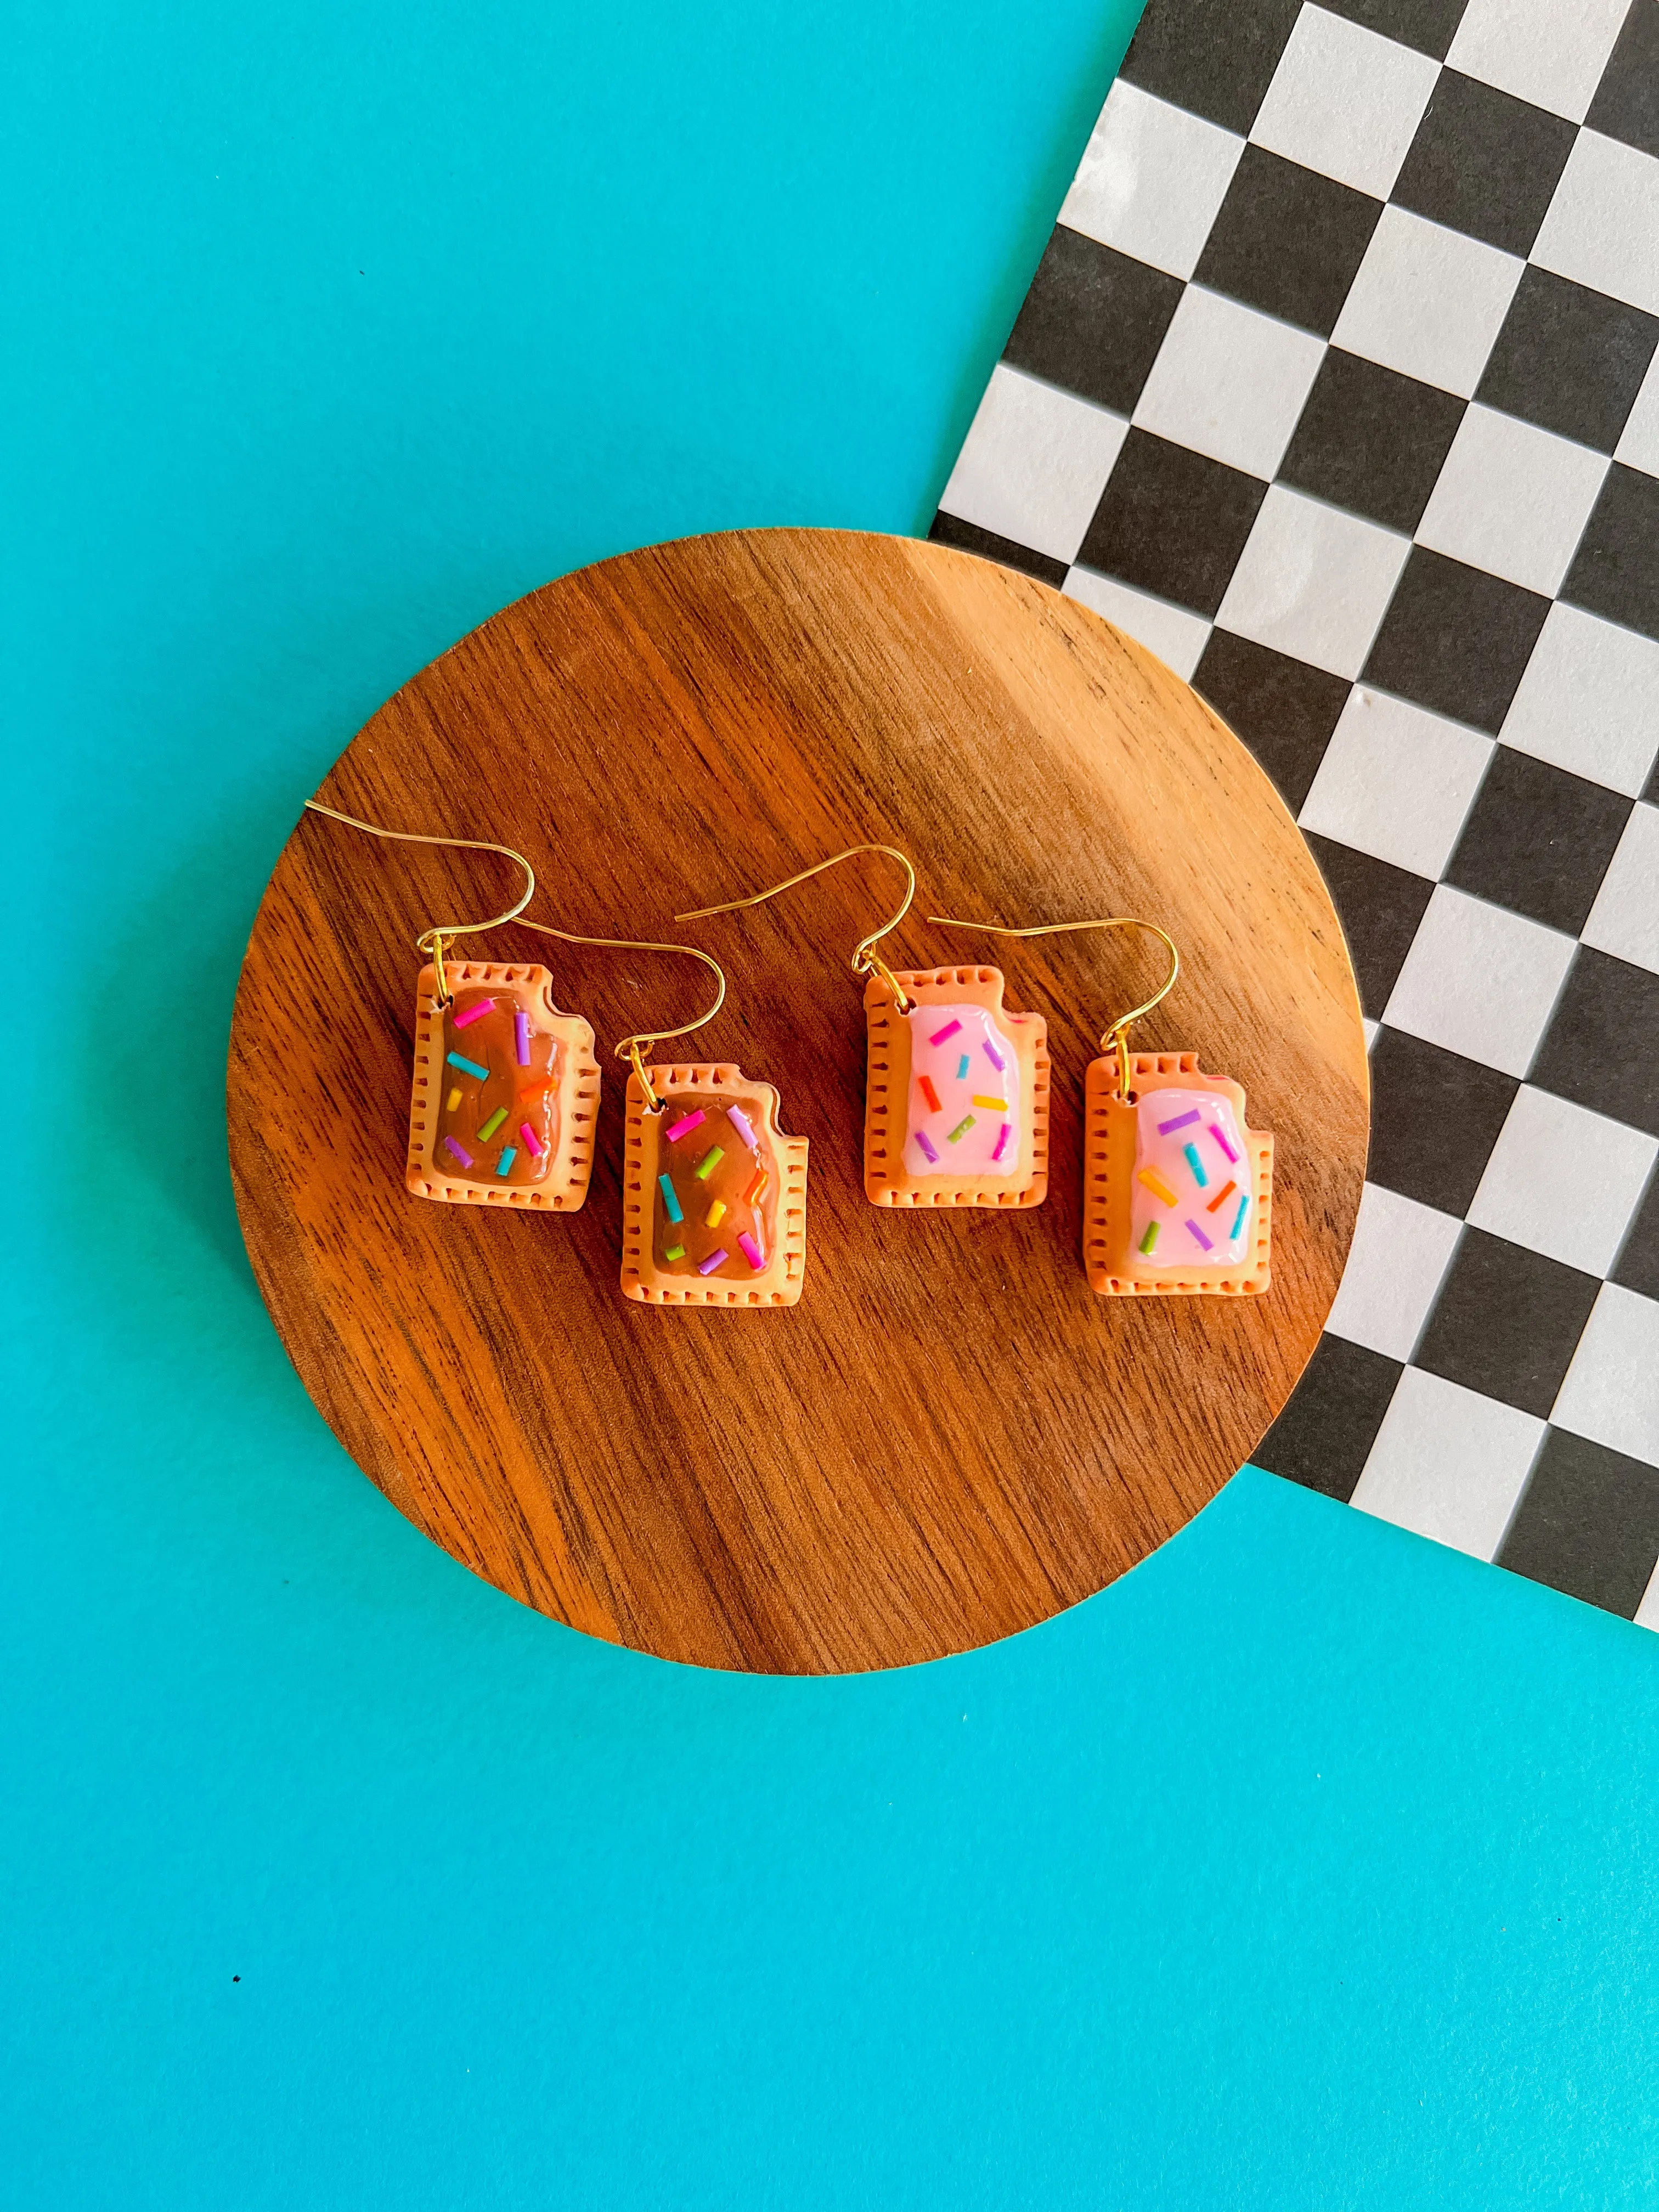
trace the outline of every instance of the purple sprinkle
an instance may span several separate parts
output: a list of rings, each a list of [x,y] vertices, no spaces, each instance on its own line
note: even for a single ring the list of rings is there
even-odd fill
[[[915,1133],[915,1140],[919,1148],[929,1162],[937,1164],[939,1157],[933,1145],[925,1131],[918,1130]]]
[[[1197,1122],[1202,1118],[1199,1109],[1192,1109],[1175,1118],[1158,1123],[1158,1127],[1159,1134],[1167,1134]]]
[[[473,1157],[452,1136],[446,1136],[444,1142],[445,1147],[464,1168],[470,1170],[474,1164]]]
[[[1202,1249],[1206,1252],[1213,1249],[1212,1240],[1207,1237],[1203,1230],[1195,1221],[1189,1218],[1185,1224],[1191,1232]]]
[[[723,1247],[698,1264],[698,1273],[704,1277],[709,1275],[726,1262],[729,1256]]]
[[[983,1050],[994,1066],[1000,1073],[1006,1072],[1007,1063],[1006,1059],[994,1042],[988,1038],[983,1042]]]
[[[759,1271],[763,1267],[764,1261],[762,1248],[753,1236],[745,1231],[739,1235],[738,1241],[741,1251],[753,1270]]]
[[[742,1110],[732,1105],[726,1109],[728,1120],[735,1129],[741,1141],[751,1151],[757,1149],[757,1139],[751,1124]]]
[[[528,1015],[520,1009],[514,1015],[517,1062],[520,1066],[530,1066],[530,1030]]]
[[[673,1142],[698,1127],[707,1117],[703,1109],[696,1109],[671,1126],[665,1133],[667,1141]]]
[[[960,1031],[963,1026],[960,1019],[952,1019],[950,1023],[931,1035],[927,1041],[930,1046],[937,1047]]]
[[[995,1146],[991,1156],[993,1163],[1000,1161],[1009,1139],[1012,1132],[1012,1124],[1005,1121],[1002,1125]]]
[[[1212,1122],[1209,1126],[1209,1133],[1214,1137],[1231,1164],[1237,1164],[1240,1159],[1240,1155],[1224,1130],[1218,1122]]]

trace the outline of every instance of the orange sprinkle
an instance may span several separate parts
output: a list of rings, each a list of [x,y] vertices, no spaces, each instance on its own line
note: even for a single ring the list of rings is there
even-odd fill
[[[516,1091],[517,1097],[522,1100],[540,1097],[557,1088],[557,1080],[556,1077],[549,1076],[538,1080],[519,1086]]]
[[[936,1113],[942,1110],[941,1103],[931,1079],[924,1073],[918,1079],[919,1087],[928,1104],[930,1110]]]
[[[744,1203],[752,1205],[757,1204],[766,1188],[769,1181],[768,1171],[761,1167],[757,1172],[744,1194]]]
[[[1237,1188],[1236,1182],[1229,1180],[1213,1199],[1207,1203],[1206,1210],[1212,1212],[1216,1212]]]
[[[1177,1203],[1176,1194],[1156,1170],[1150,1167],[1139,1171],[1137,1179],[1160,1200],[1172,1206]]]

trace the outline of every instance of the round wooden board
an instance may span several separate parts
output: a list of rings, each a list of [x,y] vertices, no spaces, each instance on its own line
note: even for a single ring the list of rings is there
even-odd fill
[[[574,1217],[513,1214],[410,1198],[404,1175],[419,929],[506,902],[512,872],[487,856],[380,843],[307,813],[283,851],[256,920],[237,1000],[228,1080],[232,1165],[242,1225],[260,1287],[306,1385],[353,1456],[418,1527],[501,1589],[582,1630],[678,1661],[782,1673],[852,1670],[927,1660],[1024,1629],[1100,1589],[1182,1526],[1251,1453],[1312,1353],[1350,1243],[1365,1162],[1369,1097],[1360,1007],[1337,917],[1293,821],[1243,746],[1170,670],[1088,611],[1025,577],[930,544],[850,533],[778,530],[655,546],[562,579],[498,614],[413,679],[360,732],[319,792],[325,802],[394,828],[504,840],[536,860],[540,917],[589,934],[673,936],[675,911],[739,894],[864,839],[911,850],[922,881],[914,915],[883,951],[899,967],[985,960],[1006,969],[1008,1004],[1047,1015],[1054,1064],[1050,1197],[1036,1210],[899,1212],[870,1206],[860,1184],[866,1020],[848,954],[896,896],[892,864],[867,856],[765,908],[692,926],[730,972],[728,1006],[692,1049],[776,1084],[783,1128],[811,1139],[805,1295],[781,1311],[661,1310],[618,1295],[623,1079],[609,1047],[621,1032],[694,1012],[704,977],[693,963],[562,948],[514,928],[471,943],[474,957],[546,962],[560,1002],[593,1021],[605,1080],[591,1197]],[[1140,1048],[1188,1048],[1247,1087],[1251,1124],[1276,1133],[1272,1290],[1262,1298],[1109,1299],[1091,1292],[1079,1260],[1082,1079],[1103,1022],[1162,972],[1143,941],[1119,933],[1008,944],[930,929],[928,911],[1029,921],[1139,912],[1169,927],[1184,955],[1177,990],[1136,1035]]]

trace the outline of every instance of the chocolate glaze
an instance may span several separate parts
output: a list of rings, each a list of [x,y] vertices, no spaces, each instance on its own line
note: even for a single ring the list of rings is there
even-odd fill
[[[659,1184],[653,1188],[653,1264],[663,1274],[714,1281],[752,1281],[757,1272],[742,1254],[737,1237],[745,1231],[760,1245],[763,1265],[773,1255],[780,1176],[777,1161],[768,1132],[767,1100],[754,1091],[676,1091],[663,1116],[658,1171],[669,1173],[685,1219],[671,1223]],[[671,1144],[666,1132],[701,1109],[705,1117],[702,1124]],[[727,1107],[735,1107],[745,1118],[757,1144],[752,1152],[727,1115]],[[723,1155],[705,1181],[699,1181],[695,1170],[716,1146]],[[729,1258],[707,1277],[701,1277],[699,1263],[723,1247]],[[764,1168],[768,1181],[757,1202],[744,1199],[758,1168]],[[716,1228],[707,1226],[706,1215],[715,1200],[723,1200],[727,1210]],[[684,1246],[684,1258],[671,1261],[665,1255],[676,1246]]]
[[[445,1179],[508,1189],[541,1183],[552,1166],[561,1126],[556,1085],[562,1073],[560,1042],[538,1028],[535,999],[530,990],[504,983],[459,988],[444,1016],[444,1051],[433,1167]],[[514,1016],[521,1011],[529,1018],[529,1066],[518,1065]],[[448,1061],[451,1052],[489,1070],[483,1081]],[[507,1118],[487,1141],[477,1134],[498,1108],[507,1108]],[[524,1141],[520,1125],[527,1122],[543,1147],[539,1158]],[[465,1168],[445,1144],[451,1135],[471,1158],[472,1166]],[[521,1089],[551,1078],[553,1086],[534,1097],[520,1097]],[[491,1009],[458,1028],[456,1018],[488,1000]],[[514,1153],[505,1176],[496,1174],[497,1164],[509,1146]],[[453,1113],[447,1102],[457,1090],[461,1094]]]

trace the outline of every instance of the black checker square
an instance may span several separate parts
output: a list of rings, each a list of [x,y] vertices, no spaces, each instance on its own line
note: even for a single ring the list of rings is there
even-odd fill
[[[1345,1503],[1351,1498],[1403,1370],[1401,1363],[1328,1333],[1322,1336],[1292,1395],[1250,1458],[1253,1464]]]
[[[1246,146],[1194,271],[1194,281],[1293,325],[1328,338],[1383,209],[1382,202],[1253,144]]]
[[[1659,340],[1659,319],[1530,264],[1525,269],[1475,395],[1478,401],[1610,455],[1618,443]]]
[[[1192,679],[1194,688],[1243,741],[1275,785],[1292,813],[1299,812],[1351,690],[1348,680],[1218,628],[1212,630]]]
[[[1061,225],[1054,231],[1002,356],[1009,365],[1126,416],[1133,412],[1184,289],[1182,282]]]
[[[1367,1180],[1458,1218],[1466,1217],[1520,1086],[1518,1079],[1385,1024],[1379,1029],[1370,1054],[1373,1105]]]
[[[1659,638],[1659,479],[1615,462],[1610,468],[1559,594],[1565,599],[1625,627]]]
[[[1414,1357],[1414,1365],[1540,1418],[1548,1416],[1600,1290],[1600,1279],[1478,1229],[1466,1228]]]
[[[1462,890],[1575,936],[1585,923],[1634,803],[1613,791],[1500,744],[1496,748],[1443,878]]]
[[[1438,78],[1395,185],[1392,200],[1413,212],[1524,258],[1531,251],[1577,133],[1576,125],[1449,68]]]
[[[1659,1558],[1659,1470],[1587,1438],[1550,1428],[1498,1555],[1500,1565],[1630,1620],[1634,1617]]]
[[[1626,1234],[1625,1241],[1608,1279],[1616,1284],[1659,1302],[1659,1168],[1650,1175],[1645,1194]]]
[[[1413,533],[1421,518],[1466,409],[1465,400],[1340,349],[1328,347],[1279,471],[1281,479],[1334,505],[1355,512],[1407,535]]]
[[[1432,895],[1432,881],[1327,837],[1304,831],[1324,876],[1345,933],[1358,981],[1363,1011],[1372,1019],[1380,1019]]]
[[[1659,1137],[1659,975],[1588,946],[1579,945],[1528,1079],[1530,1083],[1618,1121]]]
[[[1079,563],[1212,617],[1220,604],[1267,490],[1266,483],[1136,428],[1130,428],[1077,556]]]
[[[1443,62],[1468,3],[1468,0],[1322,0],[1328,11]]]
[[[1363,680],[1497,736],[1550,609],[1548,599],[1420,545],[1413,546],[1371,649]]]
[[[1659,0],[1633,0],[1585,119],[1589,128],[1659,158]]]
[[[930,540],[1025,573],[1058,589],[1064,584],[1068,572],[1067,564],[941,510],[937,512],[928,533]]]
[[[1302,0],[1153,0],[1142,20],[1122,64],[1121,76],[1141,89],[1243,136],[1249,133],[1300,12]]]

